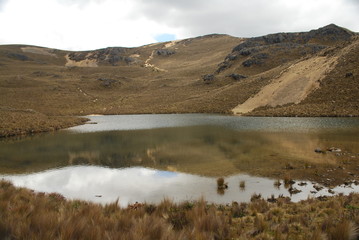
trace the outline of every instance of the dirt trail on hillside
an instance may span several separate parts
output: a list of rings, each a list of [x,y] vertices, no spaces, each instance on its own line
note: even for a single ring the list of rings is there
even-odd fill
[[[167,72],[167,70],[159,68],[149,62],[154,58],[155,54],[156,51],[154,49],[151,54],[145,62],[144,66],[145,68],[149,68],[156,72]]]
[[[298,103],[305,99],[309,93],[318,88],[321,80],[326,74],[334,68],[337,62],[337,57],[328,57],[318,56],[295,63],[282,72],[269,84],[262,88],[260,92],[243,103],[235,107],[232,111],[235,114],[242,114],[250,112],[258,107],[267,106],[273,107],[283,105],[290,103]]]

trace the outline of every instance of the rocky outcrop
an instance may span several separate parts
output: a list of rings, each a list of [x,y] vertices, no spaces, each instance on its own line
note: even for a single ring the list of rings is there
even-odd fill
[[[93,51],[73,52],[69,54],[68,55],[69,60],[77,62],[80,62],[86,60],[92,61],[96,61],[96,63],[109,64],[113,66],[119,65],[120,63],[128,65],[138,62],[139,60],[135,58],[130,56],[131,55],[127,48],[123,48],[117,47],[113,47],[111,48],[107,48]]]
[[[283,33],[271,34],[264,36],[247,39],[246,41],[234,47],[232,51],[219,66],[217,70],[217,74],[231,67],[233,61],[241,61],[242,66],[247,67],[258,65],[262,65],[268,62],[274,63],[271,60],[278,57],[278,55],[289,56],[282,58],[282,61],[276,63],[281,64],[309,54],[314,54],[328,47],[344,41],[348,41],[356,34],[350,31],[332,24],[321,28],[307,32],[295,33]]]
[[[174,50],[166,49],[158,49],[157,51],[156,49],[156,54],[159,56],[169,56],[175,54],[175,51]]]
[[[203,76],[202,77],[203,81],[207,84],[208,84],[214,81],[215,80],[215,76],[212,74],[207,74]]]

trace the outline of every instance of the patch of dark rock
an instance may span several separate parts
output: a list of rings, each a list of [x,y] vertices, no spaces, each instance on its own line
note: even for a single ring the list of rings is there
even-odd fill
[[[233,48],[232,52],[239,52],[244,49],[246,48],[250,48],[260,46],[261,44],[257,41],[254,40],[254,39],[250,39],[240,44]]]
[[[208,84],[208,83],[212,83],[210,82],[214,81],[215,77],[213,74],[207,74],[203,76],[202,77],[203,81]]]
[[[110,55],[108,61],[111,65],[116,66],[118,62],[122,61],[129,65],[130,64],[136,61],[135,59],[131,57],[115,55],[111,55],[111,57]]]
[[[80,61],[85,60],[87,55],[88,55],[89,52],[75,52],[71,53],[68,55],[69,59],[77,62]]]
[[[239,74],[238,74],[233,73],[228,75],[225,77],[229,77],[232,78],[232,79],[237,81],[242,79],[247,78],[247,76]]]
[[[284,44],[291,43],[289,44],[307,45],[311,45],[308,43],[315,41],[320,42],[324,42],[329,45],[332,45],[340,41],[347,41],[351,39],[351,37],[355,35],[354,33],[333,24],[308,32],[288,33],[282,33],[270,34],[265,36],[250,38],[233,48],[232,52],[237,52],[244,56],[252,54],[254,49],[248,49],[251,48],[269,45]],[[326,47],[321,45],[312,45],[311,48],[311,52],[314,53],[319,51]]]
[[[244,56],[248,56],[254,51],[252,50],[256,48],[245,48],[239,51],[240,56],[241,55]]]
[[[279,33],[277,34],[272,34],[265,36],[263,36],[264,41],[268,44],[280,43],[286,40],[287,40],[289,35],[283,33]]]
[[[256,59],[249,59],[245,61],[241,64],[245,67],[249,67],[253,65],[259,65],[264,63],[260,60]]]
[[[98,78],[98,80],[102,82],[102,86],[107,87],[111,87],[111,85],[118,82],[117,80],[106,78]]]
[[[314,152],[319,153],[325,153],[325,151],[321,150],[323,149],[317,148],[314,150]]]
[[[74,61],[82,61],[86,59],[95,60],[99,62],[106,62],[114,66],[116,66],[119,62],[123,62],[127,64],[131,64],[137,61],[136,59],[125,55],[127,54],[127,48],[114,47],[110,47],[112,48],[107,48],[93,51],[75,52],[73,52],[68,55],[69,59],[73,60]]]
[[[268,54],[264,53],[259,53],[257,54],[252,56],[253,59],[267,59],[268,58]]]
[[[237,59],[238,57],[238,55],[234,53],[230,53],[232,54],[227,55],[225,59],[225,61],[233,61]]]
[[[9,58],[22,61],[32,61],[32,59],[25,55],[16,53],[8,53],[7,56]]]
[[[227,61],[222,62],[224,63],[219,64],[219,66],[217,70],[215,71],[218,73],[219,73],[231,67],[231,64]]]
[[[164,49],[158,49],[157,51],[156,49],[156,54],[159,56],[169,56],[175,54],[175,51],[174,50]]]
[[[324,37],[328,40],[336,42],[336,41],[349,40],[350,40],[354,33],[351,32],[334,24],[331,24],[324,27],[320,28],[316,30],[313,30],[308,33],[309,37],[312,38]]]

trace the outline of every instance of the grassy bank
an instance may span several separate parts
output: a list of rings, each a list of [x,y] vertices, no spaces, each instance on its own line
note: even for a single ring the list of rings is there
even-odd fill
[[[81,118],[69,116],[49,116],[35,111],[30,109],[20,109],[4,108],[0,108],[0,137],[8,137],[13,136],[33,134],[43,132],[48,132],[83,124],[88,120],[85,118]]]
[[[0,233],[1,239],[334,239],[357,239],[359,222],[359,194],[352,194],[348,196],[338,196],[329,198],[311,199],[294,204],[285,198],[267,200],[253,196],[251,203],[233,203],[227,206],[207,204],[204,200],[176,204],[164,199],[159,205],[143,204],[135,204],[125,208],[120,208],[116,202],[102,206],[98,204],[76,200],[67,200],[61,195],[54,193],[50,194],[38,193],[22,188],[17,188],[7,181],[0,181]]]

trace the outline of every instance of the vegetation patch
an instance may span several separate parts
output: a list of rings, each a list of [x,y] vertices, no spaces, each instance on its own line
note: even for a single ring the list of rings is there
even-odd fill
[[[286,198],[279,198],[274,201],[268,202],[259,195],[253,196],[250,203],[234,203],[226,205],[209,204],[203,199],[193,202],[175,203],[167,199],[157,205],[136,203],[126,208],[120,208],[117,201],[109,204],[103,205],[77,200],[67,200],[59,194],[55,193],[48,194],[35,192],[24,188],[16,188],[9,181],[0,180],[0,236],[4,239],[299,239],[336,239],[345,240],[356,239],[359,235],[359,211],[358,206],[359,194],[342,195],[323,199],[310,199],[296,203],[291,202]]]

